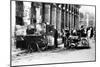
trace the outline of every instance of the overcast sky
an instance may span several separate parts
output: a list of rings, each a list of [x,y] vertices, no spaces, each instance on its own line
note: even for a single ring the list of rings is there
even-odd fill
[[[90,13],[95,14],[95,7],[93,6],[81,6],[81,7],[79,11],[84,13],[85,12],[89,12]]]

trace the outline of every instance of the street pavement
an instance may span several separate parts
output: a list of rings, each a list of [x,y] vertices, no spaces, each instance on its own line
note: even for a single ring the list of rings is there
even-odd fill
[[[88,49],[72,49],[66,50],[63,46],[63,44],[59,45],[60,48],[50,50],[41,52],[26,53],[24,53],[17,55],[13,55],[12,58],[12,66],[21,65],[29,65],[40,64],[55,63],[70,62],[74,62],[89,61],[95,61],[95,41],[92,39],[89,40],[90,48]]]

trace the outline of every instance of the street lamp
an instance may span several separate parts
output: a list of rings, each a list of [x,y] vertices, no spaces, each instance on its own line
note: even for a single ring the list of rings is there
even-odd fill
[[[58,6],[61,8],[61,5]]]
[[[69,11],[67,8],[67,13]]]

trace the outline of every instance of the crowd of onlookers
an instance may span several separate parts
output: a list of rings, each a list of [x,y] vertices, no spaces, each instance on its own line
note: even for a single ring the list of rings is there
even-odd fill
[[[63,31],[63,35],[65,36],[66,34],[66,37],[69,37],[69,35],[77,36],[84,37],[93,38],[91,37],[95,36],[95,31],[92,26],[90,27],[85,28],[84,26],[81,26],[81,28],[77,30],[78,29],[73,29],[71,30],[67,29]]]

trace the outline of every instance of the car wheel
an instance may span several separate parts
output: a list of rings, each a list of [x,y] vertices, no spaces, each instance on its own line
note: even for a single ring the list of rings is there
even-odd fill
[[[81,42],[84,47],[89,47],[89,43],[86,39],[82,39],[82,42]]]

